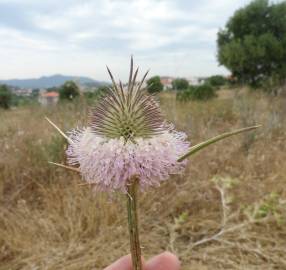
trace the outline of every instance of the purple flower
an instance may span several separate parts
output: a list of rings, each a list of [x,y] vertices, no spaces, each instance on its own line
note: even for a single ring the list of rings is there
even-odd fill
[[[113,85],[98,102],[91,114],[90,127],[71,131],[69,137],[69,146],[67,150],[67,155],[69,164],[79,166],[79,170],[84,179],[89,183],[100,189],[109,191],[118,190],[126,192],[130,180],[136,177],[142,190],[150,186],[158,186],[160,182],[168,179],[170,174],[176,174],[181,173],[185,166],[185,162],[177,162],[178,158],[184,154],[189,148],[189,144],[184,133],[175,131],[173,127],[164,122],[159,106],[153,97],[141,88],[147,73],[144,76],[141,82],[137,83],[136,80],[138,69],[133,73],[133,62],[131,59],[131,67],[128,85],[124,87],[121,82],[117,85],[114,80],[112,75],[108,69]]]
[[[160,182],[168,179],[170,174],[176,174],[181,173],[185,166],[185,162],[177,162],[177,159],[185,153],[189,147],[189,143],[186,140],[186,134],[177,132],[170,128],[157,135],[150,138],[136,138],[134,142],[130,141],[125,142],[124,137],[108,139],[97,135],[93,133],[90,127],[80,130],[74,130],[70,136],[71,142],[67,150],[68,162],[72,165],[78,165],[83,178],[88,182],[103,190],[120,190],[125,192],[129,181],[134,175],[138,177],[141,189],[145,189],[149,186],[158,186]]]

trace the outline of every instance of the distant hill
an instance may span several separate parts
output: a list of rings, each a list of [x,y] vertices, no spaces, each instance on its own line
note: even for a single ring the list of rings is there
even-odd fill
[[[58,74],[56,75],[48,76],[44,76],[39,78],[29,79],[18,79],[4,80],[0,80],[0,84],[6,84],[10,86],[22,88],[47,88],[56,87],[61,85],[65,82],[69,80],[73,80],[77,82],[82,85],[95,86],[95,87],[103,85],[107,85],[108,83],[101,81],[97,81],[87,77],[77,76],[67,76]]]

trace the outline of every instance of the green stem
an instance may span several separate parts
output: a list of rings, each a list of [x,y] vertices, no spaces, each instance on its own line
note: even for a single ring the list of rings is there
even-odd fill
[[[212,138],[208,140],[198,144],[190,148],[188,152],[182,156],[176,161],[181,162],[190,156],[197,152],[214,143],[224,139],[231,136],[248,131],[255,129],[260,127],[260,125],[256,125],[258,126],[253,126],[244,128],[237,130],[229,132],[227,132]]]
[[[134,179],[130,184],[127,189],[128,192],[127,197],[128,222],[129,227],[130,245],[130,249],[132,258],[133,270],[142,270],[141,254],[141,250],[139,238],[138,220],[137,205],[137,200],[138,180]]]

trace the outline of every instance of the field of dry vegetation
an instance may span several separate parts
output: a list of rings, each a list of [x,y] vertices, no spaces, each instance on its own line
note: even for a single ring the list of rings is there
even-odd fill
[[[162,108],[168,120],[174,122],[177,128],[186,132],[194,144],[223,132],[255,124],[264,125],[259,130],[227,139],[191,157],[184,175],[173,177],[159,188],[140,195],[140,230],[144,256],[148,258],[165,250],[176,253],[182,261],[182,270],[250,269],[286,269],[286,98],[267,97],[241,90],[231,94],[226,90],[215,99],[205,102],[176,102],[173,94],[164,94],[160,97]],[[88,107],[85,100],[81,99],[72,104],[63,104],[47,109],[37,106],[21,107],[7,111],[0,111],[0,270],[63,269],[71,270],[86,269],[102,269],[117,258],[130,252],[127,224],[125,196],[118,194],[110,196],[104,194],[93,194],[88,186],[78,186],[81,182],[80,176],[49,164],[48,161],[65,162],[64,152],[66,147],[64,139],[44,120],[46,115],[65,131],[87,123]]]

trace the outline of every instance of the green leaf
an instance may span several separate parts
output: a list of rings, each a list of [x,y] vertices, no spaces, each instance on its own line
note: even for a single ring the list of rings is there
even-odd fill
[[[244,128],[237,130],[221,134],[204,142],[198,144],[190,148],[188,152],[182,156],[176,161],[181,162],[190,156],[208,146],[214,143],[224,139],[231,136],[248,131],[253,130],[261,126],[262,125],[259,125],[255,126]]]

